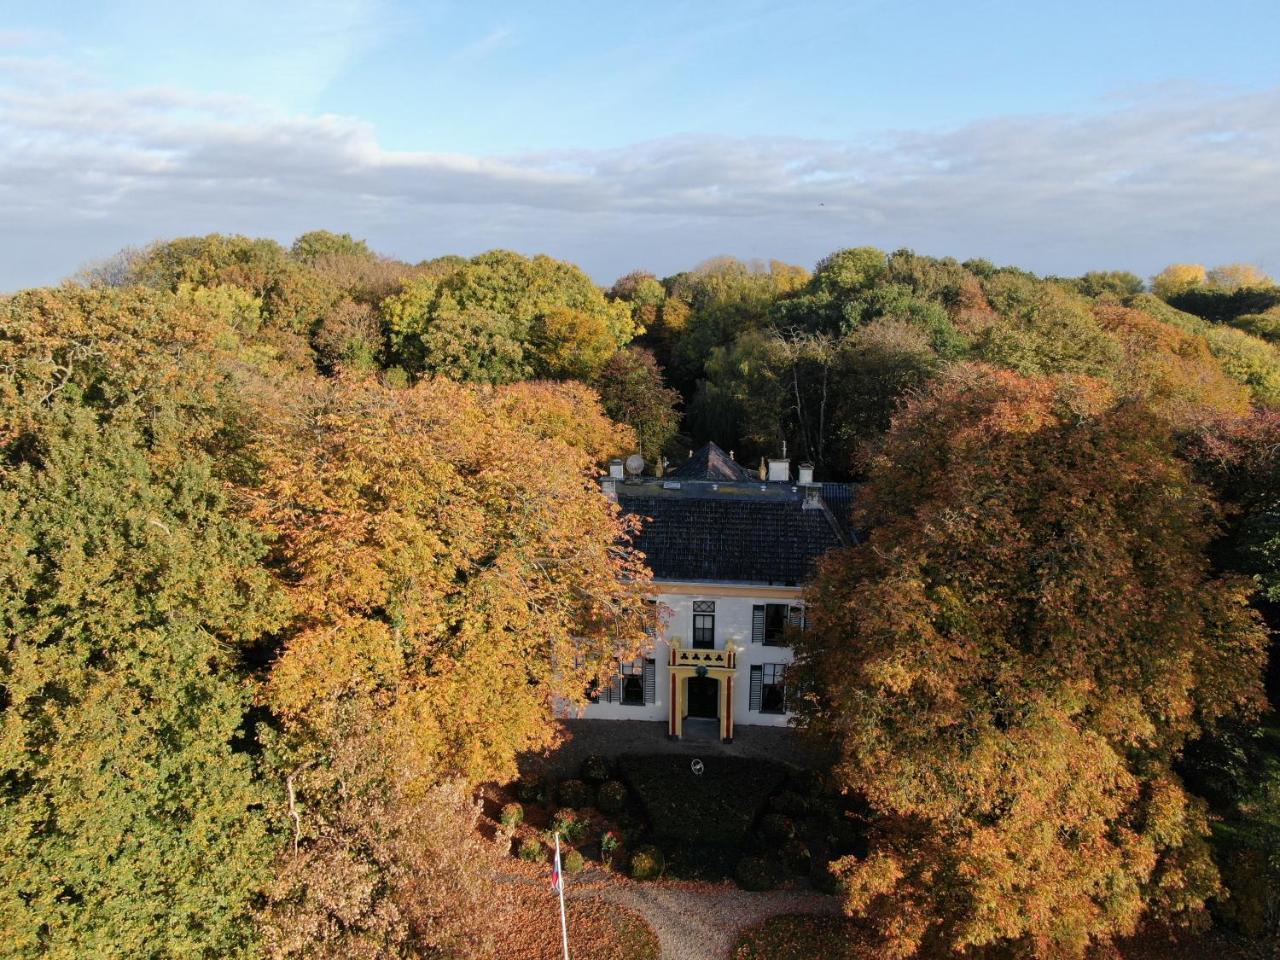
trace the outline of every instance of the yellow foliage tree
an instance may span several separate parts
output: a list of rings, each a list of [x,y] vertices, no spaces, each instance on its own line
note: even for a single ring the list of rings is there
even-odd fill
[[[1163,300],[1191,289],[1205,285],[1208,281],[1208,274],[1204,267],[1198,264],[1172,264],[1152,278],[1152,292]]]

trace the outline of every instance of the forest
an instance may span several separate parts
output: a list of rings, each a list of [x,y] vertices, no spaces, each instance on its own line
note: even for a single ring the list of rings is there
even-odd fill
[[[631,524],[600,494],[595,478],[617,454],[677,463],[709,439],[750,465],[785,448],[824,479],[856,482],[859,544],[827,554],[808,593],[813,623],[798,642],[801,730],[836,747],[832,783],[868,808],[869,849],[833,864],[844,909],[874,938],[875,956],[1085,958],[1152,924],[1221,932],[1266,957],[1280,948],[1280,480],[1280,286],[1252,266],[1174,264],[1150,279],[1115,270],[1061,278],[990,263],[852,246],[808,266],[717,258],[667,278],[636,270],[604,288],[571,263],[499,250],[409,263],[379,255],[350,235],[315,230],[291,244],[224,234],[183,238],[123,252],[61,284],[0,297],[0,864],[0,935],[13,958],[487,958],[505,922],[496,849],[476,831],[478,787],[513,780],[518,756],[557,744],[556,704],[575,704],[644,644],[653,623],[644,559],[628,546]]]

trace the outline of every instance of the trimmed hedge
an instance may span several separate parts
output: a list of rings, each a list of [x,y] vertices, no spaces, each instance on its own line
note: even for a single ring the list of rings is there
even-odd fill
[[[526,862],[544,862],[548,859],[546,849],[540,840],[534,837],[525,837],[520,842],[518,848],[518,858]]]
[[[569,779],[561,782],[557,790],[557,799],[562,806],[570,808],[591,806],[590,789],[583,781],[575,779]]]
[[[616,815],[624,809],[627,798],[627,792],[624,784],[618,781],[611,780],[604,783],[598,788],[596,806],[603,814]]]
[[[523,822],[524,818],[524,810],[522,805],[517,802],[510,802],[503,805],[499,814],[499,821],[504,827],[514,828]]]
[[[775,843],[785,843],[795,838],[795,824],[791,819],[778,813],[772,813],[762,816],[760,823],[761,833],[765,839]]]
[[[566,850],[562,850],[561,862],[564,873],[568,875],[574,875],[580,872],[584,867],[584,860],[583,855],[575,848],[571,847]]]
[[[665,869],[665,858],[661,850],[651,845],[646,845],[633,852],[630,859],[630,873],[633,879],[641,880],[650,879],[656,879],[661,876]]]
[[[593,755],[586,758],[583,762],[580,769],[581,779],[589,783],[600,783],[610,779],[611,773],[609,762],[605,758]]]
[[[812,857],[809,847],[804,841],[797,839],[789,842],[785,845],[782,851],[783,860],[791,871],[798,874],[807,875],[810,870]]]
[[[518,782],[514,791],[519,801],[526,803],[534,803],[542,801],[545,797],[545,785],[541,779],[535,776],[530,776]]]
[[[783,878],[781,868],[775,861],[757,856],[748,856],[740,859],[735,870],[735,880],[742,889],[759,892],[775,889],[781,884]]]

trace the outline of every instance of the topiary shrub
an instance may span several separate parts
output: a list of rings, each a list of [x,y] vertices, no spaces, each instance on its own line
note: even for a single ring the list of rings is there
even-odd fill
[[[646,845],[633,852],[630,859],[630,873],[633,879],[642,880],[659,878],[665,869],[665,858],[660,849],[651,845]]]
[[[758,892],[772,890],[778,887],[782,880],[781,870],[774,861],[762,857],[748,856],[740,859],[735,870],[735,880],[742,889]]]
[[[793,819],[803,818],[808,812],[809,804],[805,797],[793,791],[785,791],[770,799],[770,808],[775,812]]]
[[[523,822],[524,818],[524,810],[522,805],[517,802],[510,802],[503,805],[499,814],[499,821],[503,827],[514,828]]]
[[[795,825],[791,819],[778,813],[765,814],[761,819],[760,824],[761,835],[767,840],[779,844],[792,840],[795,836]]]
[[[574,875],[580,872],[584,867],[584,859],[581,853],[576,849],[571,847],[567,850],[563,850],[561,859],[563,872],[568,875]]]
[[[611,815],[618,814],[624,809],[627,798],[626,787],[620,781],[607,781],[601,785],[597,793],[596,807],[603,813]]]
[[[541,841],[534,837],[525,837],[520,842],[518,849],[518,858],[527,862],[545,862],[547,858],[547,852]]]
[[[798,874],[807,875],[810,871],[812,858],[808,845],[802,840],[796,839],[787,843],[782,850],[783,861],[791,871]]]
[[[557,799],[562,806],[572,808],[590,806],[590,790],[583,781],[575,779],[568,779],[560,783],[557,792]]]
[[[605,758],[593,755],[583,761],[580,772],[583,780],[589,783],[600,783],[609,779],[611,774],[609,763]]]
[[[530,776],[520,781],[515,788],[517,799],[525,803],[534,803],[542,801],[545,797],[545,785],[537,776]]]
[[[576,843],[582,840],[586,833],[588,825],[587,820],[576,811],[569,808],[562,808],[555,811],[552,817],[550,832],[553,836],[557,834],[563,839],[571,843]]]

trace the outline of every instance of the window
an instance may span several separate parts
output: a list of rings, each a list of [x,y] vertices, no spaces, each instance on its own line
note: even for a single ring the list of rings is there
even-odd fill
[[[693,615],[692,648],[713,649],[715,645],[715,601],[693,601]]]
[[[620,663],[618,675],[606,686],[597,692],[593,702],[617,703],[627,706],[644,706],[654,703],[656,699],[656,665],[653,659],[642,658],[631,662]]]
[[[752,642],[775,646],[787,646],[787,629],[803,629],[803,607],[779,603],[768,603],[753,605]]]
[[[762,664],[751,666],[750,709],[761,713],[782,714],[787,713],[786,690],[786,664]]]

